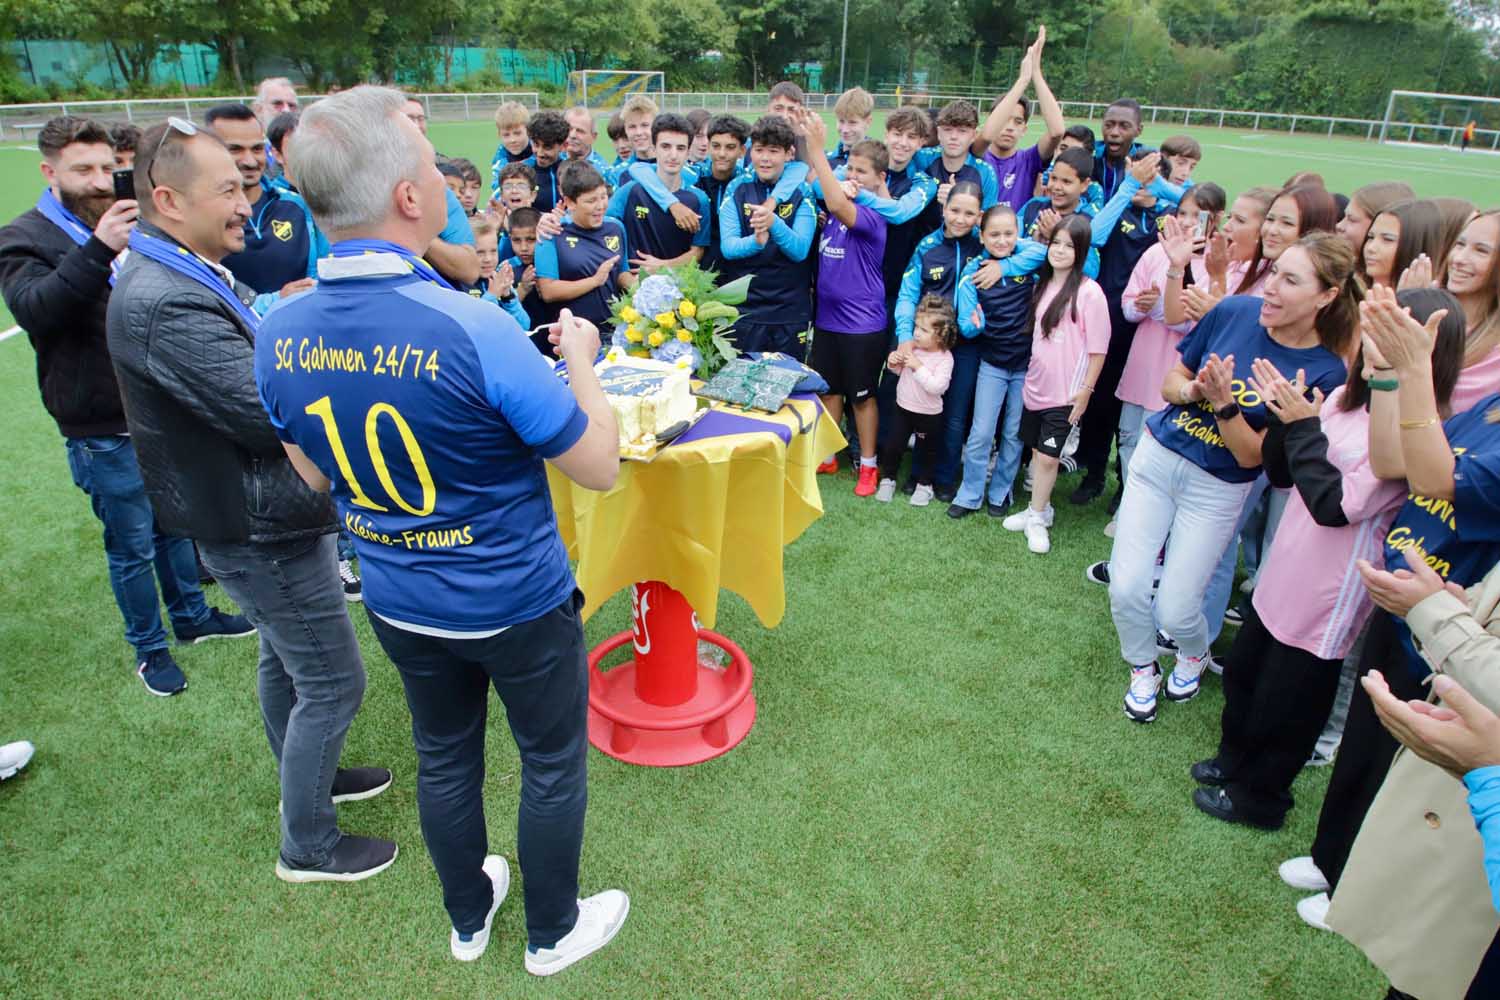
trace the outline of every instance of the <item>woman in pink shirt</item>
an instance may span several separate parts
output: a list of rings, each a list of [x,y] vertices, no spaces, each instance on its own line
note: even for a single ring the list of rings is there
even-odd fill
[[[1208,235],[1216,232],[1225,206],[1225,193],[1218,185],[1209,182],[1186,190],[1175,218],[1163,219],[1164,240],[1147,250],[1136,265],[1120,300],[1124,318],[1138,324],[1115,394],[1122,404],[1119,428],[1119,454],[1122,477],[1128,477],[1128,466],[1147,416],[1166,406],[1160,390],[1166,375],[1181,359],[1177,347],[1182,337],[1197,324],[1191,319],[1174,326],[1167,325],[1161,291],[1172,278],[1182,283],[1185,274],[1192,273],[1192,286],[1209,287],[1209,276],[1203,255]]]
[[[915,433],[917,444],[912,468],[918,479],[909,503],[913,506],[927,506],[933,497],[932,476],[942,435],[943,395],[949,386],[955,364],[951,351],[960,331],[952,305],[942,295],[928,294],[917,304],[911,348],[892,352],[887,360],[889,369],[900,374],[896,389],[896,402],[886,444],[879,458],[880,482],[876,494],[877,501],[890,503],[896,491],[896,476],[910,437]]]
[[[1254,362],[1250,390],[1263,398],[1273,417],[1263,444],[1264,470],[1274,486],[1290,489],[1289,500],[1223,673],[1225,704],[1217,755],[1193,765],[1190,773],[1201,784],[1192,797],[1197,808],[1220,819],[1270,829],[1280,828],[1293,803],[1290,786],[1313,750],[1335,698],[1343,661],[1373,608],[1357,567],[1358,560],[1379,561],[1387,528],[1408,494],[1405,482],[1378,479],[1370,465],[1370,394],[1396,388],[1389,371],[1377,371],[1361,350],[1345,384],[1323,398],[1316,389],[1307,400],[1298,373],[1282,373],[1264,359]],[[1434,393],[1445,409],[1458,377],[1464,349],[1464,323],[1457,299],[1440,289],[1401,292],[1399,301],[1420,322],[1445,309],[1432,352]]]
[[[1043,554],[1051,550],[1048,530],[1054,521],[1050,498],[1058,474],[1061,453],[1072,428],[1079,423],[1087,407],[1108,348],[1110,328],[1107,303],[1101,287],[1082,273],[1091,244],[1091,227],[1089,218],[1074,214],[1055,229],[1038,281],[1033,308],[1034,321],[1032,351],[1023,388],[1023,410],[1020,429],[1021,441],[1033,449],[1033,485],[1030,506],[1002,521],[1004,529],[1025,533],[1030,551]]]
[[[1463,370],[1453,393],[1452,408],[1454,413],[1465,412],[1481,399],[1500,389],[1500,212],[1491,211],[1474,216],[1463,229],[1447,257],[1445,286],[1461,303],[1468,331]]]

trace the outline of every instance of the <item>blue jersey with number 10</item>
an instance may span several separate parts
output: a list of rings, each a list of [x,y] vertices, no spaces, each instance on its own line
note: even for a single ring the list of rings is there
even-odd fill
[[[263,403],[280,437],[300,447],[330,480],[341,526],[353,536],[363,572],[365,601],[373,612],[394,622],[457,632],[485,632],[538,618],[563,602],[574,586],[552,508],[543,459],[563,454],[582,436],[588,421],[569,391],[511,318],[488,302],[422,280],[394,253],[322,262],[317,290],[285,300],[267,315],[256,341],[256,377]]]

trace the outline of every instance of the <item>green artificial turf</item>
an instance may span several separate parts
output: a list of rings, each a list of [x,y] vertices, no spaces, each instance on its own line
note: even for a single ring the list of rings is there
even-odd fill
[[[0,344],[0,400],[9,419],[0,443],[0,504],[12,514],[0,560],[0,740],[33,739],[39,752],[23,775],[0,786],[0,997],[83,997],[1052,998],[1208,998],[1266,1000],[1379,997],[1384,981],[1349,944],[1301,924],[1275,865],[1308,849],[1327,772],[1304,773],[1287,829],[1271,834],[1220,824],[1191,807],[1188,765],[1214,751],[1222,698],[1215,679],[1188,705],[1163,704],[1154,726],[1131,725],[1120,710],[1126,680],[1102,588],[1084,582],[1083,567],[1108,555],[1102,502],[1081,511],[1060,502],[1051,555],[1036,556],[984,514],[952,523],[938,503],[924,510],[854,499],[850,474],[822,480],[827,514],[786,551],[787,618],[768,632],[736,596],[723,597],[718,628],[741,643],[755,662],[759,718],[747,741],[721,759],[682,771],[634,768],[593,752],[583,890],[620,886],[632,895],[631,919],[607,951],[548,983],[523,973],[520,892],[499,913],[489,955],[469,966],[451,960],[438,885],[419,836],[408,716],[397,677],[356,608],[370,682],[343,759],[392,767],[396,784],[379,798],[340,809],[345,830],[396,837],[403,853],[391,870],[356,886],[286,886],[272,876],[278,841],[276,777],[256,709],[254,641],[221,642],[179,652],[192,685],[172,700],[149,697],[135,678],[106,576],[98,525],[68,475],[62,443],[37,397],[31,348],[18,336]],[[514,859],[517,758],[499,711],[492,712],[487,790],[492,848]],[[1303,162],[1218,154],[1212,145],[1201,175],[1235,188],[1281,178]],[[0,217],[32,201],[32,156],[0,151]],[[434,125],[438,148],[484,159],[494,145],[488,127]],[[593,643],[628,626],[629,603],[617,595],[587,626]],[[1419,190],[1480,196],[1488,187],[1453,167]],[[1328,156],[1375,159],[1379,147],[1323,141]],[[1321,166],[1330,183],[1348,187],[1373,177],[1345,167]]]

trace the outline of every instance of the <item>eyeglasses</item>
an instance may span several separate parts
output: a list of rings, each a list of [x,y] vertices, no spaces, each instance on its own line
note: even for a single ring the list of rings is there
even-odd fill
[[[167,118],[166,127],[152,152],[147,172],[148,183],[153,190],[157,186],[154,180],[154,167],[158,157],[168,138],[175,133],[187,137],[195,136],[200,131],[191,121],[175,116]]]

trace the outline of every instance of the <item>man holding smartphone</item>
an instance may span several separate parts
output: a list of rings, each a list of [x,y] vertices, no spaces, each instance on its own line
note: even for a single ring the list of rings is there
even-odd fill
[[[62,115],[39,130],[40,170],[48,185],[36,206],[0,230],[0,292],[37,352],[42,401],[65,437],[73,480],[87,494],[102,525],[111,585],[124,620],[126,640],[136,649],[136,672],[150,693],[166,697],[184,689],[187,680],[169,652],[158,603],[158,584],[179,644],[255,633],[248,620],[208,607],[199,584],[192,542],[163,536],[145,492],[106,341],[105,316],[119,256],[137,223],[138,209],[133,196],[117,199],[114,152],[108,128],[89,119]]]

